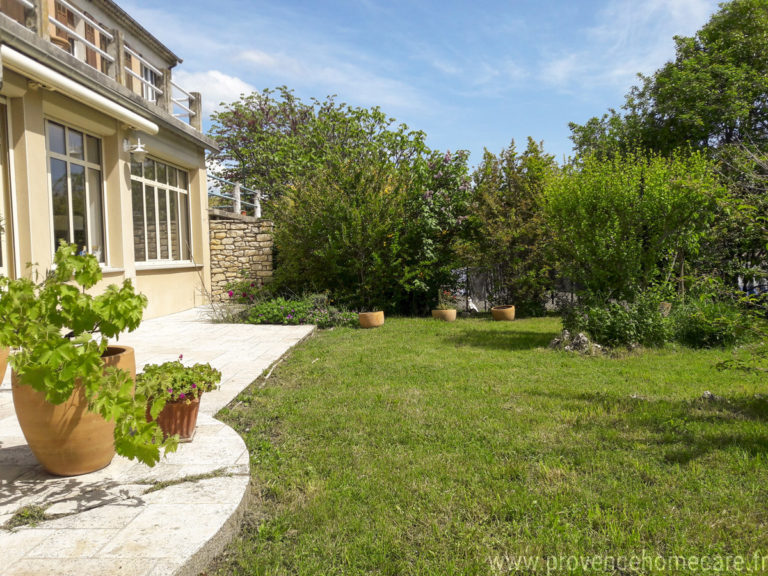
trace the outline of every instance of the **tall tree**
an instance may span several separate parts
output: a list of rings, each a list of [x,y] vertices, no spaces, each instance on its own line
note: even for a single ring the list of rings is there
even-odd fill
[[[751,141],[764,145],[768,144],[768,0],[733,0],[722,4],[720,10],[692,37],[675,37],[676,54],[674,59],[649,76],[640,75],[640,84],[632,88],[626,98],[623,115],[613,111],[601,119],[594,117],[583,125],[571,123],[572,138],[578,152],[600,152],[625,145],[624,151],[638,145],[663,153],[689,146],[699,149],[717,148],[731,143]]]
[[[542,145],[529,138],[525,151],[520,155],[516,150],[514,141],[497,155],[485,150],[482,161],[473,174],[474,185],[471,221],[474,234],[465,251],[466,263],[485,270],[489,274],[491,299],[495,303],[514,303],[523,315],[543,312],[545,300],[552,285],[552,271],[545,253],[546,236],[542,208],[545,180],[557,169],[554,157],[543,152]]]

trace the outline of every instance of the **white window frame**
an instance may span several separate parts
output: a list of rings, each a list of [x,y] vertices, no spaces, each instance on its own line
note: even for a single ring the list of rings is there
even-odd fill
[[[91,193],[89,181],[87,175],[90,168],[98,171],[99,175],[102,214],[100,215],[103,237],[99,262],[102,266],[108,266],[108,234],[106,214],[108,209],[107,205],[106,188],[104,169],[104,146],[102,138],[79,128],[58,120],[46,118],[45,123],[46,157],[46,164],[48,183],[48,191],[52,255],[58,248],[56,243],[52,197],[53,191],[53,184],[51,170],[51,159],[55,159],[65,162],[67,173],[67,185],[69,232],[69,243],[74,244],[74,220],[72,202],[71,171],[71,164],[75,164],[84,168],[85,209],[87,222],[86,233],[86,249],[88,254],[95,254],[94,247],[91,243],[90,224],[93,220],[90,204]],[[49,124],[55,124],[64,127],[66,154],[62,154],[52,151],[49,135]],[[69,133],[70,129],[83,134],[83,160],[69,156]],[[98,142],[100,163],[95,163],[88,161],[88,137],[95,138]]]
[[[142,87],[143,97],[150,102],[156,103],[158,98],[158,91],[156,90],[160,77],[155,71],[142,62],[141,65],[142,78],[146,81],[141,83]]]
[[[5,210],[6,206],[6,199],[10,202],[10,174],[9,165],[10,161],[9,152],[9,127],[7,106],[4,98],[0,98],[0,111],[4,112],[0,121],[0,138],[2,138],[2,142],[0,142],[0,175],[0,224],[4,230],[0,235],[0,276],[9,276],[9,260],[10,252],[7,240],[10,236],[10,232],[13,228],[8,215]]]
[[[144,162],[142,162],[142,176],[137,176],[131,171],[131,202],[132,230],[134,230],[133,219],[134,210],[133,201],[133,182],[142,183],[142,201],[144,244],[144,260],[135,259],[135,265],[141,266],[189,264],[193,263],[192,252],[192,234],[190,189],[190,175],[188,170],[153,157],[145,158],[155,163],[155,180],[144,178]],[[176,217],[179,224],[180,258],[174,259],[174,245],[173,240],[170,196],[171,192],[186,196],[186,238],[182,238],[183,233],[181,229],[182,217],[182,203],[177,200],[176,205],[177,212]],[[155,250],[156,258],[150,258],[146,198],[146,186],[154,187],[154,202],[155,224],[157,235]],[[168,258],[162,258],[162,238],[160,232],[160,221],[159,198],[161,193],[165,193],[166,211],[166,226],[168,242]],[[177,185],[173,186],[169,184],[160,182],[156,179],[158,162],[166,166],[166,180],[168,167],[177,170]],[[186,174],[186,189],[178,186],[178,172]],[[133,254],[135,258],[135,244]]]

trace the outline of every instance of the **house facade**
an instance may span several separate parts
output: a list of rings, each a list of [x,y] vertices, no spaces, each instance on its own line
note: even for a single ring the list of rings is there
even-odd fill
[[[14,278],[30,274],[29,262],[42,271],[50,267],[55,248],[61,240],[77,244],[81,252],[95,255],[102,265],[105,285],[129,278],[150,301],[145,317],[152,317],[203,305],[210,290],[210,262],[205,154],[216,146],[201,130],[200,94],[186,92],[173,82],[172,70],[181,60],[111,0],[0,0],[0,214],[5,230],[0,236],[0,273]]]

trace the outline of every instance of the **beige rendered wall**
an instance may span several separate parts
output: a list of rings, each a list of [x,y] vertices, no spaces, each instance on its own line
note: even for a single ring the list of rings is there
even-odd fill
[[[9,118],[9,161],[11,214],[6,214],[7,224],[11,224],[9,254],[17,260],[9,271],[12,276],[29,275],[26,263],[36,263],[41,271],[50,268],[53,254],[50,188],[46,152],[45,119],[50,119],[101,138],[103,158],[102,170],[106,232],[106,253],[105,279],[97,288],[131,278],[139,290],[149,298],[149,306],[145,314],[147,318],[179,311],[204,303],[210,285],[207,206],[207,189],[203,149],[163,128],[157,136],[138,135],[147,146],[149,156],[187,170],[189,175],[190,227],[193,263],[134,263],[130,170],[130,154],[123,149],[123,140],[128,137],[134,141],[137,135],[117,121],[63,95],[28,82],[23,76],[5,69],[0,96],[5,96]]]

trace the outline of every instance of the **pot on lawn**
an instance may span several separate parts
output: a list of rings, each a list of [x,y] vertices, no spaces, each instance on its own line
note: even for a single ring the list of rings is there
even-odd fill
[[[502,305],[500,306],[494,306],[491,310],[493,320],[498,321],[513,321],[515,318],[515,305]]]
[[[383,325],[384,321],[384,311],[376,311],[374,312],[363,312],[359,313],[359,323],[362,328],[374,328]]]
[[[46,402],[44,394],[21,382],[16,373],[12,371],[12,390],[14,405],[19,423],[30,448],[41,465],[50,473],[61,476],[74,476],[96,471],[109,465],[115,454],[114,434],[115,424],[107,421],[99,415],[88,411],[88,404],[83,387],[77,386],[69,399],[59,406]],[[121,346],[109,346],[102,358],[105,367],[115,367],[130,373],[135,381],[135,357],[133,348]]]
[[[180,441],[190,442],[194,434],[199,411],[200,401],[200,397],[197,397],[188,403],[182,400],[167,402],[159,414],[156,420],[162,431],[164,438],[168,438],[169,436],[178,435]],[[146,416],[148,422],[152,422],[152,418],[150,412],[151,400],[147,407]]]
[[[432,310],[432,318],[440,320],[447,322],[452,322],[456,320],[457,314],[457,309],[446,309],[444,310]]]

